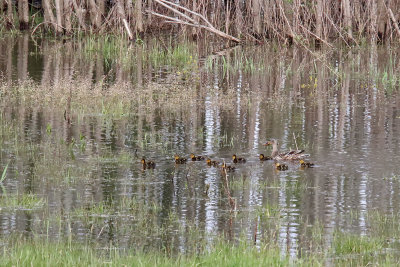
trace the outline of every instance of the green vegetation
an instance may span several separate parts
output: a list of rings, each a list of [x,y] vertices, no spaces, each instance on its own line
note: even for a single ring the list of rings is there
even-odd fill
[[[314,253],[307,253],[303,256],[298,258],[291,258],[279,248],[278,244],[273,241],[260,242],[257,246],[244,240],[231,243],[220,238],[210,247],[201,249],[196,252],[171,254],[167,252],[156,251],[152,250],[146,251],[140,248],[133,249],[127,248],[118,248],[111,245],[104,247],[100,247],[95,244],[90,245],[72,242],[58,242],[42,240],[37,238],[25,240],[17,238],[2,241],[6,244],[2,247],[1,257],[3,266],[74,266],[78,265],[91,266],[178,266],[277,266],[325,266],[328,262],[340,266],[355,266],[378,265],[392,266],[400,263],[398,253],[388,248],[382,238],[378,239],[366,236],[350,235],[337,231],[334,237],[333,247],[330,252],[315,251]]]

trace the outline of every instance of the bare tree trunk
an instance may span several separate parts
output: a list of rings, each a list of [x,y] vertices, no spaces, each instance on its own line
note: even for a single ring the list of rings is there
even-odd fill
[[[135,3],[135,21],[136,19],[135,29],[136,33],[143,33],[144,29],[143,30],[143,25],[142,8],[142,0],[136,0]]]
[[[231,5],[230,1],[226,1],[225,14],[225,33],[229,33],[230,24],[231,10]]]
[[[317,0],[316,15],[316,33],[317,37],[321,38],[319,39],[315,39],[315,45],[318,46],[320,45],[320,40],[321,39],[323,38],[323,27],[322,23],[323,19],[323,11],[324,13],[323,6],[324,0]]]
[[[238,36],[239,36],[242,34],[243,22],[243,18],[241,9],[240,2],[239,0],[235,0],[235,25],[236,31],[235,35]]]
[[[133,35],[132,34],[129,26],[127,22],[123,6],[124,6],[123,0],[116,0],[116,4],[117,10],[118,15],[123,24],[124,27],[128,34],[129,39],[131,40],[133,39]]]
[[[104,76],[104,61],[103,56],[102,54],[98,54],[96,57],[96,74],[95,79],[97,83],[99,83],[103,80]]]
[[[89,11],[91,23],[93,28],[97,30],[98,29],[101,27],[101,14],[100,14],[98,6],[96,4],[95,0],[88,0]]]
[[[42,0],[42,3],[44,11],[44,18],[45,22],[49,23],[54,30],[56,34],[60,34],[62,30],[62,28],[57,25],[49,0]]]
[[[379,40],[383,42],[384,41],[386,40],[387,36],[386,31],[387,33],[387,18],[384,1],[386,0],[377,0],[377,11],[378,16],[377,21],[377,33]]]
[[[147,16],[146,23],[146,27],[148,27],[151,23],[152,19],[152,15],[149,11]],[[153,0],[148,0],[147,3],[147,9],[152,10],[153,10]]]
[[[29,34],[25,33],[24,34],[24,35],[18,38],[18,56],[17,60],[18,60],[17,64],[18,80],[22,81],[26,80],[28,73],[28,57],[29,53],[28,52],[28,48]]]
[[[62,21],[63,12],[62,14],[63,5],[62,0],[55,0],[56,16],[57,25],[59,29],[59,32],[63,31],[62,30],[62,28],[59,28],[63,26]]]
[[[18,10],[19,22],[19,26],[20,30],[25,30],[29,28],[29,13],[28,4],[28,0],[18,0]]]
[[[137,60],[136,64],[137,68],[136,67],[137,81],[137,87],[140,88],[142,87],[143,83],[143,64],[142,60],[143,54],[143,50],[141,45],[140,45],[138,46],[137,47],[137,51],[136,49],[137,55]]]
[[[78,19],[79,25],[83,28],[81,29],[86,30],[86,25],[83,18],[82,10],[81,5],[78,5],[76,1],[77,0],[71,0],[75,11],[75,13]]]
[[[43,53],[43,68],[41,81],[41,85],[43,86],[47,86],[50,84],[51,68],[51,64],[53,60],[52,57],[53,56],[52,53]],[[45,40],[42,45],[43,51],[48,51],[49,47],[48,42],[49,41]]]
[[[348,39],[351,40],[353,39],[352,30],[352,22],[350,5],[350,1],[348,0],[342,0],[342,7],[343,11],[344,25],[346,29],[348,35]]]
[[[63,4],[64,12],[63,10],[64,16],[64,22],[65,32],[67,35],[72,33],[71,17],[72,9],[72,5],[71,0],[63,0]]]
[[[388,3],[386,5],[387,12],[389,16],[392,21],[392,22],[397,33],[399,38],[400,38],[400,30],[397,19],[394,14],[390,6],[391,2],[392,1],[388,1]]]
[[[301,24],[300,17],[300,12],[301,0],[297,0],[293,1],[293,17],[291,21],[293,26],[292,28],[295,34],[298,35],[300,31],[300,22]],[[288,9],[290,9],[290,6],[288,6]]]
[[[96,0],[96,2],[98,9],[100,24],[100,26],[103,22],[103,18],[105,13],[105,1],[103,0]]]
[[[6,46],[6,52],[5,50],[6,58],[6,77],[8,82],[11,82],[12,78],[12,73],[13,67],[12,62],[13,56],[12,58],[13,52],[14,44],[11,40],[7,40],[10,41],[6,43],[10,44]],[[6,37],[9,39],[12,37]]]
[[[257,35],[261,35],[262,34],[261,29],[261,0],[252,0],[252,6],[250,7],[252,11],[253,19],[253,27],[254,31]]]
[[[377,37],[377,17],[378,19],[377,12],[377,5],[376,1],[378,0],[370,0],[369,4],[370,18],[371,18],[370,23],[369,31],[370,35],[370,39],[372,43],[376,43]]]
[[[7,21],[6,25],[9,29],[13,27],[13,19],[14,21],[13,14],[13,7],[12,0],[6,0],[7,6]]]
[[[266,35],[268,38],[272,37],[273,33],[272,31],[271,33],[272,27],[273,7],[273,3],[271,3],[271,0],[265,0],[264,3],[263,7],[264,11],[263,27],[266,29]]]
[[[193,27],[192,30],[192,38],[195,40],[197,40],[199,33],[199,29],[195,27]],[[192,6],[192,10],[195,12],[198,12],[198,5],[197,0],[193,0]],[[196,16],[195,20],[198,24],[199,22],[199,20]]]

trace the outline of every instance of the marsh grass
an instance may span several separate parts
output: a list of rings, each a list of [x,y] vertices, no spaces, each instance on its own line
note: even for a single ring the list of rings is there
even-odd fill
[[[217,238],[212,246],[204,247],[200,245],[198,250],[171,255],[168,251],[149,250],[138,247],[134,249],[121,249],[110,245],[105,247],[94,244],[88,245],[72,242],[56,242],[52,241],[46,242],[40,239],[34,238],[28,241],[21,238],[11,238],[6,241],[1,253],[3,266],[24,266],[28,265],[39,266],[74,266],[78,264],[88,266],[120,266],[125,265],[146,266],[227,266],[324,266],[330,262],[340,266],[356,266],[376,264],[391,266],[400,263],[395,253],[382,254],[383,245],[382,240],[363,236],[349,235],[338,231],[335,235],[333,250],[328,253],[320,253],[306,254],[299,258],[291,258],[280,249],[273,239],[264,240],[257,246],[243,239],[233,242],[228,242],[222,238]]]
[[[32,194],[5,194],[7,195],[2,195],[0,198],[0,210],[30,210],[43,208],[45,206],[46,202],[44,199]]]

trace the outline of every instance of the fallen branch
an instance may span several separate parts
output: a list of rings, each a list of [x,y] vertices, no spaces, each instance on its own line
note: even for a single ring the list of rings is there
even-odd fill
[[[184,19],[180,19],[160,14],[151,10],[145,10],[149,13],[162,18],[167,19],[167,23],[176,23],[185,25],[204,29],[226,39],[230,40],[237,43],[241,43],[240,39],[236,38],[217,29],[202,15],[179,5],[165,0],[153,0],[157,3],[161,5],[175,13],[177,15]],[[178,10],[179,9],[183,10],[201,19],[206,25],[201,24],[194,19],[185,14]]]
[[[391,9],[385,2],[386,1],[383,1],[387,10],[388,13],[393,23],[397,33],[400,39],[400,29],[398,25],[398,23]]]

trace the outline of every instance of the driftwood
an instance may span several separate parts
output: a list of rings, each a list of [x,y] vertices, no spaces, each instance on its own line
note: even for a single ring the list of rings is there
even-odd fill
[[[170,10],[180,17],[180,18],[163,15],[158,13],[151,10],[145,10],[149,13],[159,17],[167,19],[167,23],[175,23],[204,29],[226,39],[230,40],[237,43],[241,43],[241,40],[237,38],[223,32],[215,28],[204,16],[189,9],[179,5],[166,0],[154,0],[154,2],[159,4]],[[178,10],[180,9],[196,17],[196,20]]]

